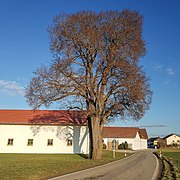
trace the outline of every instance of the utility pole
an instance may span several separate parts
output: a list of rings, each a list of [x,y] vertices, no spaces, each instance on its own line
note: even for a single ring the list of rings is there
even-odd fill
[[[115,158],[115,153],[116,145],[116,141],[117,140],[113,139],[113,158]]]

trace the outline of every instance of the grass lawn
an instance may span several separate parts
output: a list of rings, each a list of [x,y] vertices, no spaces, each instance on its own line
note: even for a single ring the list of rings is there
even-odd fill
[[[180,161],[180,149],[176,148],[177,149],[170,148],[172,149],[159,149],[161,150],[158,150],[162,152],[162,156],[163,155],[170,159]]]
[[[84,169],[95,166],[107,163],[115,160],[124,158],[124,153],[116,153],[116,157],[114,160],[112,157],[112,151],[103,151],[103,159],[101,160],[89,160],[86,155],[68,154],[70,155],[64,154],[53,155],[49,154],[0,154],[0,179],[3,180],[19,180],[24,179],[28,180],[29,179],[33,180],[46,179],[57,176]]]
[[[176,148],[177,149],[170,148],[172,149],[162,149],[158,150],[161,151],[163,156],[173,165],[175,174],[176,174],[176,178],[179,179],[180,179],[180,149]],[[166,171],[166,167],[168,169],[168,165],[166,165],[165,169]],[[167,172],[169,173],[170,173],[170,172]],[[169,171],[171,170],[168,170]]]

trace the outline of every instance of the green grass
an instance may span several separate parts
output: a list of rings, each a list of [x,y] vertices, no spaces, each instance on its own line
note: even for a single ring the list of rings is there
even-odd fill
[[[158,151],[165,152],[172,152],[170,153],[175,152],[179,152],[180,154],[180,148],[161,148],[163,149],[159,149]]]
[[[163,156],[164,156],[166,160],[170,162],[173,166],[175,174],[176,174],[176,178],[179,179],[180,179],[180,149],[161,149],[158,151],[161,151]],[[170,170],[168,169],[168,165],[167,163],[163,164],[165,165],[165,174],[170,174]]]
[[[87,156],[67,154],[63,155],[63,154],[54,155],[46,154],[0,154],[0,179],[3,180],[19,180],[24,179],[28,180],[29,179],[34,180],[45,179],[61,175],[96,166],[110,162],[115,160],[124,158],[124,153],[116,153],[116,157],[114,160],[112,157],[112,151],[103,151],[103,159],[101,160],[91,160],[87,159]]]

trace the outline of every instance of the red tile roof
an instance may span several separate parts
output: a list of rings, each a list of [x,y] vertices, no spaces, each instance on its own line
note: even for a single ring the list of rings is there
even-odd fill
[[[136,137],[137,131],[138,133],[138,128],[130,127],[104,127],[103,130],[103,137],[106,138],[132,138]]]
[[[51,124],[78,125],[85,125],[86,123],[86,119],[82,112],[78,111],[68,110],[0,110],[0,124],[33,124],[31,123],[38,124]]]
[[[0,124],[41,124],[48,125],[52,124],[61,125],[86,125],[86,118],[82,111],[64,110],[0,110]],[[147,139],[148,139],[146,129],[141,129],[134,127],[104,127],[103,130],[103,137],[106,138],[135,138],[138,131],[140,138]]]
[[[139,129],[140,138],[144,139],[148,139],[148,135],[146,129]]]
[[[103,130],[103,137],[106,138],[135,138],[137,133],[139,133],[140,137],[140,138],[147,139],[148,139],[147,137],[147,133],[145,129],[141,129],[134,127],[104,127]]]

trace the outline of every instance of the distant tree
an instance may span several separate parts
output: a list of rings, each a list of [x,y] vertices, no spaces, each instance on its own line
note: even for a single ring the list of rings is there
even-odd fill
[[[131,119],[138,120],[143,117],[151,102],[151,92],[149,84],[149,80],[139,63],[139,59],[145,54],[145,44],[142,38],[142,16],[136,11],[125,10],[121,11],[107,11],[98,13],[89,11],[84,11],[71,14],[61,14],[55,18],[53,23],[49,29],[51,50],[54,58],[51,65],[48,67],[43,66],[36,70],[35,76],[31,81],[26,90],[26,95],[28,103],[34,108],[38,108],[42,105],[48,106],[55,101],[60,101],[65,98],[72,97],[67,100],[70,100],[79,99],[86,113],[90,137],[90,158],[95,159],[101,159],[102,153],[102,131],[103,125],[116,116],[118,116],[122,119]]]
[[[128,144],[126,140],[124,144],[124,149],[128,149]]]
[[[165,148],[166,146],[166,141],[163,139],[159,138],[158,141],[158,148]]]

